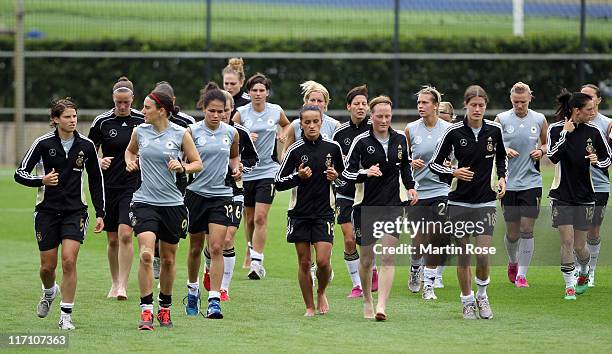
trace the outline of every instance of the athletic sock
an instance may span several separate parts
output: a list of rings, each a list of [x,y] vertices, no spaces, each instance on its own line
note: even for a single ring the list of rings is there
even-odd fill
[[[594,240],[587,239],[587,246],[590,254],[589,267],[590,272],[594,273],[597,263],[600,250],[601,242],[601,238],[596,238],[598,239]]]
[[[251,261],[257,263],[261,265],[263,265],[264,255],[261,253],[257,252],[253,249],[252,248],[250,252],[251,254]]]
[[[518,276],[522,276],[525,277],[532,258],[534,247],[534,242],[533,233],[521,233],[521,236],[518,249]]]
[[[219,300],[220,300],[220,292],[218,291],[209,291],[208,301],[210,302],[210,301],[214,299]]]
[[[141,311],[150,310],[148,311],[153,311],[153,295],[152,293],[148,295],[140,298],[140,303]]]
[[[204,250],[205,264],[206,269],[210,269],[211,259],[211,257],[207,246]]]
[[[419,270],[423,263],[423,257],[420,257],[416,259],[412,259],[411,257],[411,270],[412,272],[416,272]]]
[[[507,235],[504,236],[504,241],[506,249],[508,255],[509,263],[517,263],[517,251],[519,244],[518,240],[519,241],[520,239],[513,242],[509,240]]]
[[[344,253],[344,258],[352,283],[353,288],[357,286],[361,286],[361,283],[359,275],[359,255],[357,250],[350,254]]]
[[[62,314],[71,314],[73,310],[74,304],[75,303],[70,303],[60,302],[60,309]]]
[[[445,267],[444,265],[438,265],[436,269],[436,278],[442,278]]]
[[[424,270],[424,277],[423,282],[424,280],[424,286],[433,286],[434,281],[436,276],[436,269],[432,269],[425,267]]]
[[[475,301],[473,290],[469,295],[465,296],[464,295],[460,293],[460,296],[461,302],[464,306],[469,303],[474,303]]]
[[[224,267],[224,272],[221,284],[221,289],[228,290],[233,276],[234,267],[236,262],[236,257],[235,250],[233,247],[223,251]]]
[[[477,277],[476,276],[475,281],[475,282],[477,286],[478,287],[476,296],[480,299],[484,299],[488,298],[486,291],[488,286],[490,282],[490,277],[484,280],[482,280]]]
[[[57,283],[54,283],[54,284],[51,288],[47,289],[43,286],[43,290],[45,298],[45,299],[50,300],[51,300],[56,296],[58,287]]]
[[[199,279],[196,279],[198,280],[194,283],[187,283],[188,293],[188,294],[193,296],[197,296],[199,291]]]
[[[561,270],[565,282],[565,286],[566,288],[573,287],[575,283],[575,279],[574,274],[575,268],[574,264],[569,263],[571,264],[561,264]]]
[[[167,295],[160,292],[159,295],[158,299],[159,307],[162,308],[170,308],[172,304],[172,295]]]

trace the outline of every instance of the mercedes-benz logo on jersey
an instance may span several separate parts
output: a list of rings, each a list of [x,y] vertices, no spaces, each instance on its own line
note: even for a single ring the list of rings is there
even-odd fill
[[[509,126],[506,127],[506,133],[511,134],[514,132],[514,126],[509,125]]]
[[[414,140],[414,143],[417,145],[422,143],[422,137],[420,136],[416,136]]]
[[[230,144],[230,139],[227,137],[223,137],[222,141],[225,146],[226,144],[226,146]]]
[[[49,150],[49,155],[52,157],[56,156],[57,153],[55,149],[54,150],[53,148]]]
[[[173,141],[167,141],[165,147],[168,149],[173,149],[174,145],[172,142]]]
[[[461,140],[460,138],[459,144],[460,142],[460,146],[464,147],[467,146],[467,139],[463,138]]]
[[[537,128],[536,126],[532,126],[530,131],[531,131],[532,134],[536,134],[537,132]]]
[[[375,148],[372,146],[368,146],[367,149],[366,149],[369,154],[373,154],[375,152]]]
[[[115,129],[111,129],[109,132],[109,136],[112,138],[116,137],[117,135],[117,130]]]
[[[273,119],[268,119],[267,122],[268,125],[273,126],[275,124]]]
[[[301,162],[305,164],[305,163],[309,162],[307,161],[309,160],[307,155],[302,155],[301,158]]]
[[[349,145],[351,144],[351,139],[349,138],[345,138],[343,142],[344,142],[344,144],[348,146]]]
[[[327,133],[323,133],[321,134],[323,138],[328,139],[329,139],[328,134]]]

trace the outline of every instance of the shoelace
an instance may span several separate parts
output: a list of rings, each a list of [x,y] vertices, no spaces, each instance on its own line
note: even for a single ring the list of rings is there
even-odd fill
[[[190,300],[189,302],[189,297],[188,295],[184,297],[182,302],[184,306],[187,305],[191,305]],[[197,302],[199,306],[198,305],[198,309],[201,309],[201,297],[198,297]],[[187,303],[186,305],[186,301],[187,299]],[[201,314],[201,311],[200,312]]]
[[[142,311],[141,320],[144,322],[152,322],[153,318],[152,313],[149,311],[144,311],[143,313]]]
[[[164,323],[168,323],[170,320],[170,311],[167,309],[163,309],[159,311],[158,315],[158,319],[160,319],[161,316],[161,318],[160,322]]]

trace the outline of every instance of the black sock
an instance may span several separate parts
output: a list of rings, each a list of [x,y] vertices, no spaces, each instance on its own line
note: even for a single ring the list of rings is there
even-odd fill
[[[236,257],[235,250],[232,246],[232,248],[224,250],[223,251],[223,256],[226,257]]]
[[[159,306],[163,308],[167,308],[171,307],[172,303],[172,295],[166,295],[160,292],[158,298]]]
[[[150,294],[146,296],[140,298],[140,304],[143,305],[152,305],[153,303],[153,293]]]

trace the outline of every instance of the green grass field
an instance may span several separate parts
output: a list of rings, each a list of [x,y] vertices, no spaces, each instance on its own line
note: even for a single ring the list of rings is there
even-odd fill
[[[597,271],[597,286],[573,302],[562,300],[563,283],[557,260],[547,266],[532,266],[528,274],[531,288],[518,290],[506,280],[504,251],[499,233],[503,233],[503,223],[498,223],[495,239],[500,257],[492,271],[489,293],[495,318],[489,321],[462,321],[458,288],[454,268],[448,267],[444,276],[446,288],[436,290],[439,300],[426,304],[419,295],[409,293],[406,286],[408,267],[398,267],[388,309],[389,321],[380,324],[362,319],[362,301],[346,299],[350,283],[342,257],[342,241],[336,242],[333,263],[336,276],[329,289],[330,314],[309,319],[302,317],[304,309],[296,278],[296,258],[294,248],[284,240],[287,193],[280,193],[276,199],[270,215],[269,239],[266,251],[267,279],[258,282],[246,280],[246,272],[240,268],[245,249],[242,228],[238,235],[237,266],[230,292],[231,301],[222,305],[226,319],[219,321],[185,317],[180,301],[186,293],[186,253],[188,241],[181,242],[177,259],[177,278],[174,289],[173,329],[141,333],[136,330],[139,314],[136,264],[132,269],[129,288],[129,300],[123,303],[105,298],[110,282],[105,250],[105,235],[89,234],[81,250],[78,263],[79,281],[73,318],[78,329],[70,333],[70,351],[79,353],[172,352],[353,352],[565,352],[572,350],[608,353],[612,342],[608,334],[612,317],[608,302],[612,296],[612,267],[600,266]],[[2,289],[0,293],[0,333],[58,333],[59,305],[56,301],[48,318],[36,318],[35,308],[40,296],[39,263],[32,223],[35,190],[14,184],[11,170],[3,169],[0,175],[0,230]],[[558,235],[549,225],[549,211],[542,211],[536,234],[536,254],[546,252],[558,256]],[[608,260],[600,263],[608,265],[612,247],[605,231],[602,252]],[[547,168],[545,185],[549,187],[551,170]],[[341,239],[340,227],[336,227],[337,240]],[[58,281],[62,273],[58,265]]]
[[[124,39],[131,37],[147,40],[190,38],[204,39],[206,6],[204,1],[181,1],[177,2],[98,0],[32,0],[26,2],[26,31],[37,30],[44,32],[47,38],[68,40],[110,38]],[[338,7],[309,7],[301,5],[291,5],[236,3],[213,1],[212,10],[212,35],[214,41],[244,38],[256,39],[337,37],[349,38],[379,36],[390,37],[393,33],[393,12],[389,10],[353,9]],[[416,12],[402,11],[400,18],[401,35],[406,37],[419,36],[437,37],[460,36],[483,36],[512,37],[512,16],[472,13],[432,12]],[[578,36],[579,20],[551,17],[527,17],[525,21],[525,33],[529,36]],[[608,37],[612,31],[612,21],[589,19],[586,32],[591,36]],[[0,27],[12,27],[14,20],[14,1],[4,0],[0,2]]]

